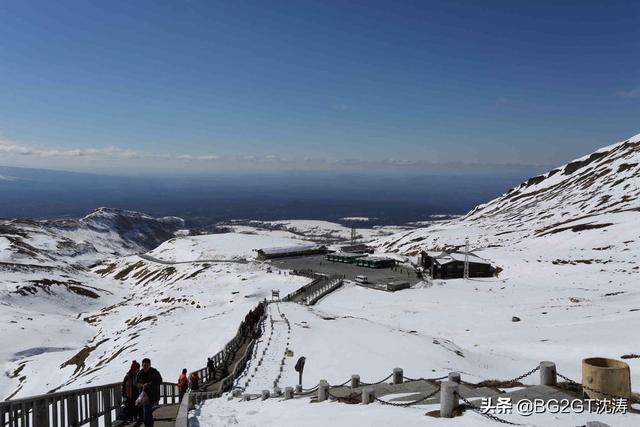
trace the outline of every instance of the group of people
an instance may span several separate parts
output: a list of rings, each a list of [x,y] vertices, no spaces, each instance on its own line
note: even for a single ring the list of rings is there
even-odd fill
[[[179,401],[181,402],[185,393],[190,389],[193,391],[199,391],[200,387],[200,383],[201,379],[197,371],[192,372],[188,378],[187,373],[187,369],[183,368],[178,380],[179,397]]]
[[[155,405],[159,404],[160,398],[160,386],[163,381],[159,371],[152,367],[149,358],[142,359],[142,367],[135,359],[131,364],[129,371],[126,374],[122,383],[122,394],[124,402],[123,418],[127,421],[142,421],[145,427],[152,427],[154,423],[152,413]],[[180,402],[185,394],[189,389],[196,391],[200,389],[200,377],[197,371],[192,372],[190,376],[187,376],[187,368],[182,369],[178,380],[179,398]],[[213,360],[209,357],[207,365],[210,371],[210,375],[213,376],[212,372],[214,368],[213,364]]]
[[[145,427],[153,427],[153,407],[158,404],[160,397],[160,387],[163,380],[161,374],[155,368],[151,367],[151,362],[149,358],[144,358],[141,366],[135,359],[132,363],[122,383],[122,394],[124,401],[124,417],[127,421],[135,419],[143,421]]]
[[[131,364],[130,369],[126,374],[122,383],[122,395],[124,403],[123,418],[128,421],[138,420],[143,422],[145,427],[150,427],[154,426],[153,415],[153,410],[160,400],[160,387],[163,381],[159,371],[152,367],[150,359],[144,358],[141,366],[135,359]],[[247,314],[241,326],[241,335],[254,338],[259,335],[258,324],[265,312],[266,303],[262,302]],[[199,391],[201,384],[201,379],[198,372],[194,371],[188,376],[188,370],[183,368],[178,380],[179,400],[181,401],[188,390]],[[215,373],[215,365],[212,358],[208,358],[207,365],[209,379],[213,378]]]
[[[241,325],[241,333],[244,337],[248,335],[252,338],[257,338],[258,334],[257,327],[261,319],[265,312],[265,303],[261,302],[256,308],[249,311]]]

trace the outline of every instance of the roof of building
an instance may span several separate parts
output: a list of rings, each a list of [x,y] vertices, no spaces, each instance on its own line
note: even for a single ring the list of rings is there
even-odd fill
[[[309,251],[326,249],[326,246],[318,244],[310,244],[308,245],[300,245],[288,247],[284,247],[264,248],[258,250],[258,251],[268,255],[271,254],[275,254],[292,253]]]
[[[366,254],[357,253],[347,252],[336,252],[331,255],[336,256],[338,256],[346,258],[360,258],[366,256]]]
[[[432,258],[435,258],[443,254],[445,252],[441,251],[423,251],[421,252]]]
[[[365,260],[376,261],[395,261],[395,259],[390,257],[380,256],[374,256],[368,255],[370,256],[366,256]]]
[[[435,261],[441,265],[456,261],[463,262],[465,261],[465,253],[457,253],[453,252],[455,253],[444,254],[440,256],[435,258]],[[472,253],[468,253],[468,259],[469,263],[484,264],[490,264],[490,262],[479,257]]]

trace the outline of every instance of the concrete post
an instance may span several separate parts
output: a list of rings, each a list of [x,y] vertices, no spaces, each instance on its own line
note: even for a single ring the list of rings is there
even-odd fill
[[[328,396],[329,386],[328,382],[325,380],[320,380],[320,381],[317,393],[317,402],[321,402],[326,400]]]
[[[285,387],[284,394],[284,399],[287,400],[292,399],[293,397],[293,391],[294,391],[293,387]]]
[[[395,368],[394,370],[393,368],[393,384],[401,384],[403,381],[403,369],[399,368]]]
[[[262,390],[261,399],[264,400],[268,399],[270,397],[270,393],[269,390]]]
[[[366,388],[362,390],[362,404],[369,404],[373,402],[374,400],[375,394],[375,390],[372,388]]]
[[[440,402],[441,406],[440,411],[440,416],[443,418],[453,418],[455,408],[457,408],[459,404],[459,400],[457,394],[459,384],[451,381],[444,381],[441,383],[440,398]]]
[[[548,361],[542,361],[540,364],[540,385],[555,386],[557,385],[556,367],[555,363]]]
[[[460,373],[456,372],[450,372],[448,375],[448,380],[456,383],[460,384],[461,380],[461,376]]]
[[[351,388],[358,388],[360,385],[360,376],[358,375],[352,375],[351,380]]]
[[[295,388],[295,392],[298,393],[302,393],[303,389],[302,384],[297,384]]]
[[[274,386],[273,389],[273,396],[277,397],[281,395],[281,390],[278,386]]]

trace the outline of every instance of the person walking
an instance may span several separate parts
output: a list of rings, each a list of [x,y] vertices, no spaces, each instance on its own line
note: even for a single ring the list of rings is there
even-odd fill
[[[179,402],[181,402],[185,393],[187,392],[188,386],[187,369],[185,368],[184,367],[178,380],[179,396]]]
[[[198,374],[197,371],[195,371],[191,373],[190,380],[190,387],[192,391],[198,391],[200,386],[200,379]]]
[[[213,360],[209,357],[207,360],[208,376],[209,376],[208,380],[211,381],[212,381],[214,376],[215,370],[215,368]]]
[[[127,422],[133,421],[133,419],[138,413],[135,402],[139,394],[136,383],[136,378],[140,368],[140,364],[135,360],[133,360],[129,370],[126,374],[122,383],[122,396],[124,399],[124,403],[125,407],[123,416]]]
[[[153,413],[154,406],[160,401],[160,386],[163,380],[161,374],[155,368],[151,367],[151,362],[149,358],[144,358],[142,361],[142,369],[137,376],[137,382],[139,389],[145,393],[148,398],[143,404],[143,422],[145,427],[154,427]]]

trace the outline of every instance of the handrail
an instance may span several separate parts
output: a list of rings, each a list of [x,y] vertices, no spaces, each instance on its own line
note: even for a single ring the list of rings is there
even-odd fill
[[[87,424],[91,427],[97,427],[101,421],[104,426],[111,426],[121,405],[121,383],[111,383],[103,385],[46,394],[25,398],[0,402],[0,417],[1,425],[5,427],[53,427],[76,426]],[[177,384],[173,383],[163,382],[160,388],[160,397],[159,406],[171,405],[177,403],[179,394]]]
[[[79,426],[87,423],[91,427],[98,427],[100,421],[106,427],[110,427],[121,405],[121,382],[44,394],[0,402],[0,427],[52,427]],[[215,382],[215,371],[222,367],[227,368],[228,358],[233,356],[241,344],[248,332],[244,321],[242,321],[234,337],[226,344],[224,348],[213,356],[214,365],[213,376],[207,367],[197,370],[202,380],[203,384]],[[160,406],[178,404],[179,392],[177,384],[164,382],[160,386]],[[229,387],[229,377],[232,382],[240,363],[237,363],[233,372],[222,379],[223,390]],[[247,354],[244,354],[242,363],[246,363]],[[267,304],[266,300],[258,305]]]
[[[342,279],[344,277],[341,275],[333,275],[329,276],[322,276],[315,279],[308,284],[303,286],[295,291],[287,295],[282,301],[286,301],[303,300],[310,295],[314,294],[317,290],[323,287],[323,286],[336,280]],[[298,297],[303,294],[305,295],[302,299]]]

